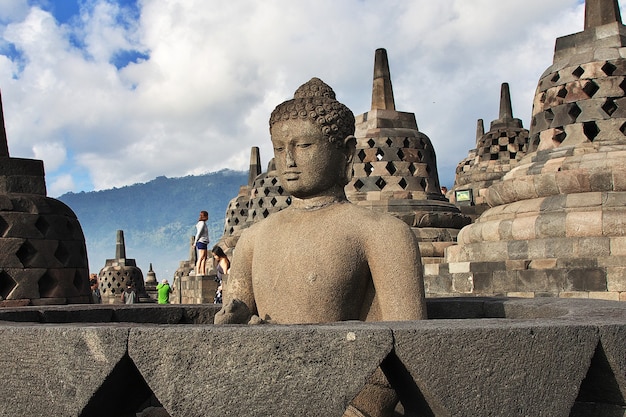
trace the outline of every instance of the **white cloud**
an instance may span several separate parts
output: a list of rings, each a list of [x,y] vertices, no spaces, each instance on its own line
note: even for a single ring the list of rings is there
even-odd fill
[[[76,186],[73,177],[69,174],[63,174],[58,176],[52,181],[47,181],[47,194],[53,197],[57,197],[69,191],[79,191],[81,190],[76,190]]]
[[[44,161],[44,165],[47,172],[54,172],[66,162],[67,152],[63,144],[56,142],[45,142],[43,143],[34,145],[33,150],[34,158],[39,159]]]
[[[415,113],[420,129],[429,136],[438,152],[440,177],[453,177],[455,166],[475,144],[476,118],[484,118],[486,126],[497,117],[500,83],[507,81],[511,84],[514,112],[528,128],[534,90],[540,74],[551,64],[555,37],[582,30],[582,9],[577,0],[472,0],[388,0],[320,0],[314,3],[279,0],[254,1],[142,0],[138,21],[114,0],[95,0],[82,3],[81,17],[61,26],[50,14],[36,7],[24,10],[25,2],[12,2],[17,13],[0,8],[0,16],[11,16],[0,42],[11,43],[22,55],[22,61],[10,61],[0,55],[0,77],[11,156],[32,158],[37,154],[66,148],[65,161],[45,156],[47,179],[58,187],[74,185],[61,175],[90,178],[96,190],[145,181],[160,175],[179,176],[227,168],[247,169],[251,146],[260,146],[264,167],[271,156],[267,123],[271,110],[314,75],[321,78],[335,89],[338,98],[359,115],[370,108],[374,50],[382,46],[388,50],[397,109]],[[147,54],[150,58],[133,62],[118,70],[111,62],[123,50]]]
[[[27,13],[28,7],[28,0],[0,0],[0,22],[4,22],[22,18]]]

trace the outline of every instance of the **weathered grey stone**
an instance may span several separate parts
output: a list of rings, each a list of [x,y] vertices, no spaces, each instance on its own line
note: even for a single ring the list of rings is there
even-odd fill
[[[354,396],[361,390],[370,376],[392,349],[392,333],[385,327],[360,323],[308,326],[257,326],[199,327],[132,329],[129,341],[129,355],[161,403],[172,416],[210,415],[289,416],[341,416]],[[186,355],[181,352],[181,346],[185,346]]]
[[[97,409],[97,413],[83,414],[84,410],[88,409],[90,400],[99,398],[95,395],[126,354],[129,330],[124,328],[110,328],[59,326],[47,327],[1,326],[0,331],[0,345],[4,353],[0,362],[3,375],[3,388],[0,394],[0,416],[70,416],[89,415],[93,416],[122,415],[121,413],[107,414],[107,410],[120,410],[125,402],[130,405],[132,392],[124,392],[124,387],[121,383],[118,390],[113,389],[106,402],[101,397]]]
[[[465,415],[480,416],[503,415],[568,416],[578,392],[578,387],[585,376],[598,341],[598,335],[587,325],[571,325],[556,327],[534,322],[510,323],[505,330],[495,320],[480,320],[480,325],[452,321],[438,322],[435,330],[433,322],[425,322],[418,325],[392,324],[395,341],[395,353],[415,382],[417,388],[434,415]],[[400,398],[405,408],[417,412],[427,411],[426,407],[414,398]],[[496,397],[507,399],[501,403]],[[558,390],[547,388],[557,386]]]

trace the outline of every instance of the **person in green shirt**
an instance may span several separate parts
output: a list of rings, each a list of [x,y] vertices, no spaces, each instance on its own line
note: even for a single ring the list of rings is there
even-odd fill
[[[157,285],[156,290],[157,288],[158,296],[158,304],[168,304],[169,302],[169,295],[172,291],[167,279],[163,279],[161,283]]]

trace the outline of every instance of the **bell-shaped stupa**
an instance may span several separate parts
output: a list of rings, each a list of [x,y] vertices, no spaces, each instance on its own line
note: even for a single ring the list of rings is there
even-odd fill
[[[626,27],[622,24],[617,0],[589,0],[586,4],[584,31],[557,39],[553,63],[540,78],[534,101],[530,134],[531,152],[516,167],[488,189],[487,200],[492,207],[459,233],[457,246],[447,248],[449,270],[467,274],[464,286],[470,293],[535,296],[590,297],[626,300],[626,163],[626,60],[623,52],[626,46]],[[458,283],[463,279],[458,275],[451,280]],[[440,270],[436,279],[441,280]]]
[[[107,259],[104,267],[100,271],[98,275],[99,279],[102,302],[112,304],[122,303],[121,294],[128,285],[132,285],[139,300],[148,298],[145,288],[144,278],[141,269],[137,267],[135,259],[126,258],[126,250],[123,230],[118,230],[116,236],[116,254],[114,259]]]
[[[423,258],[443,257],[443,249],[454,241],[459,230],[471,220],[465,215],[441,193],[437,169],[435,151],[429,138],[419,131],[414,113],[396,111],[386,49],[377,49],[375,55],[373,86],[371,110],[356,117],[356,130],[357,145],[353,168],[353,178],[346,187],[346,195],[351,202],[374,210],[387,212],[401,219],[411,226],[419,241]]]
[[[50,304],[91,303],[88,263],[84,235],[75,213],[67,206],[58,200],[47,197],[43,164],[42,160],[10,158],[1,101],[0,99],[0,248],[0,299],[4,305],[18,304],[31,304],[35,305]]]
[[[480,214],[489,208],[485,196],[487,188],[495,182],[499,180],[516,165],[526,153],[528,146],[529,131],[524,128],[521,120],[513,116],[509,86],[508,83],[503,83],[501,87],[499,117],[491,122],[489,131],[485,134],[482,118],[477,121],[476,149],[470,150],[468,157],[459,163],[456,170],[455,184],[448,194],[451,200],[457,203],[463,212],[474,217]]]

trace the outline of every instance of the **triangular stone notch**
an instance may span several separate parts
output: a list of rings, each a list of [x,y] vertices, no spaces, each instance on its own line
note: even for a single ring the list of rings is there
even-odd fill
[[[596,416],[611,416],[616,415],[623,416],[626,408],[626,404],[613,370],[602,345],[602,342],[598,342],[586,375],[582,382],[569,417]]]
[[[406,367],[392,350],[381,364],[381,368],[392,387],[396,392],[404,411],[404,416],[409,417],[434,417],[435,414],[422,393],[421,389],[417,386]]]
[[[600,340],[596,348],[586,375],[581,384],[578,395],[569,417],[595,416],[611,416],[616,415],[623,416],[626,409],[626,402],[620,388],[614,372],[609,362],[605,350]]]
[[[126,353],[118,363],[89,401],[81,413],[79,417],[134,417],[140,412],[148,407],[162,407],[160,403],[130,357]]]

